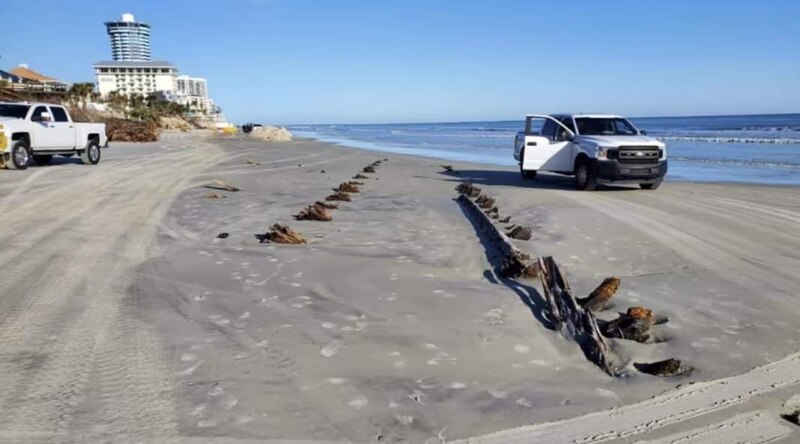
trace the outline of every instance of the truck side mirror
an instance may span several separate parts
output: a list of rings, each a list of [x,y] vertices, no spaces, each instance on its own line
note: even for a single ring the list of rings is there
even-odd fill
[[[49,122],[51,121],[51,117],[50,113],[46,112],[41,112],[40,115],[40,121],[45,122]]]
[[[575,133],[571,131],[567,131],[565,135],[566,140],[571,141],[573,141],[575,137]]]

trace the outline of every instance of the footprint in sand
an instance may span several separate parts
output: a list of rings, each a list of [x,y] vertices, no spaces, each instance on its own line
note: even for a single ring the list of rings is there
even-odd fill
[[[319,352],[324,357],[329,358],[339,353],[339,351],[344,343],[340,340],[334,340]]]
[[[525,354],[529,352],[531,350],[528,346],[520,344],[516,344],[518,345],[514,345],[513,350],[517,353],[521,354]]]
[[[529,408],[533,406],[531,402],[524,398],[520,398],[516,400],[516,404],[524,407],[528,407]]]
[[[365,407],[368,403],[368,402],[367,398],[363,396],[360,396],[348,402],[349,406],[357,409],[361,409]]]
[[[238,425],[243,425],[251,422],[254,421],[254,417],[247,415],[243,415],[238,417],[237,417],[234,422]]]
[[[197,355],[193,353],[185,353],[181,355],[180,360],[183,362],[187,362],[194,361],[197,357]]]
[[[490,396],[496,399],[505,399],[509,396],[507,392],[499,391],[501,390],[489,389],[488,392]]]
[[[226,396],[221,399],[219,403],[222,408],[226,410],[230,410],[238,404],[238,399],[232,396]]]
[[[459,382],[454,382],[450,384],[448,388],[454,390],[458,390],[466,388],[466,384]]]
[[[327,378],[327,382],[332,385],[341,385],[345,383],[346,381],[346,379],[342,378],[329,378],[328,380]]]
[[[330,329],[335,329],[337,326],[338,325],[332,322],[322,322],[321,325],[323,328]]]

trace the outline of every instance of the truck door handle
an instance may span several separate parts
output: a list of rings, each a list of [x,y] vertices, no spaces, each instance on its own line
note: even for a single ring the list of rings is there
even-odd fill
[[[537,146],[537,142],[527,142],[526,146]]]

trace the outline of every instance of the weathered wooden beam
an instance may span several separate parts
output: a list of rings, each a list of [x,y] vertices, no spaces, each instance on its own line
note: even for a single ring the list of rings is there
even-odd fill
[[[476,224],[484,233],[489,240],[495,245],[502,257],[502,260],[496,270],[501,277],[509,277],[513,278],[526,277],[536,277],[537,273],[537,263],[527,263],[530,259],[529,256],[521,252],[511,241],[492,221],[489,216],[479,206],[476,202],[469,198],[467,194],[460,194],[457,200],[467,211]]]
[[[549,318],[556,329],[565,337],[574,341],[580,346],[586,357],[597,365],[611,376],[617,376],[621,373],[611,361],[609,355],[609,347],[601,333],[596,320],[591,311],[580,306],[573,295],[565,276],[553,257],[543,257],[538,259],[539,267],[539,274],[548,308]]]

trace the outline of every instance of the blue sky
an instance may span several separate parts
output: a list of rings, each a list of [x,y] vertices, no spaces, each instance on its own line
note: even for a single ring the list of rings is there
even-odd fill
[[[637,116],[732,114],[800,112],[800,0],[722,1],[563,0],[557,1],[334,0],[122,1],[71,0],[1,1],[0,18],[25,17],[24,26],[0,26],[0,67],[7,69],[24,62],[41,72],[70,81],[93,81],[92,63],[110,58],[110,48],[103,23],[129,11],[152,26],[152,57],[176,64],[182,73],[208,78],[210,93],[231,120],[283,123],[336,123],[448,121],[520,119],[525,112],[553,112],[569,110],[605,111]]]

